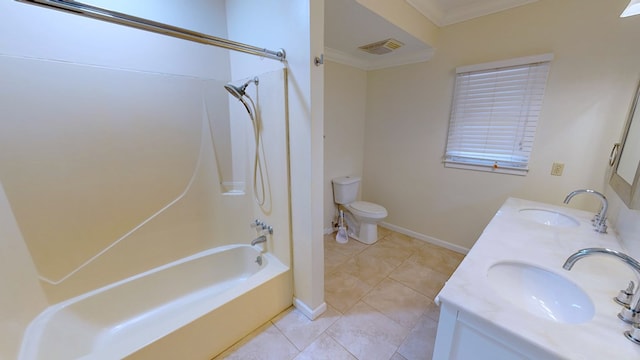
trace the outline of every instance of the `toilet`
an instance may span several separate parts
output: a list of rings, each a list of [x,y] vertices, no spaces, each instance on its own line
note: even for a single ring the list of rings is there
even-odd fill
[[[373,244],[378,240],[377,225],[380,221],[387,217],[387,210],[382,206],[373,203],[362,201],[356,201],[360,182],[360,177],[345,176],[333,179],[334,202],[344,209],[348,228],[348,235],[357,240],[366,244]]]

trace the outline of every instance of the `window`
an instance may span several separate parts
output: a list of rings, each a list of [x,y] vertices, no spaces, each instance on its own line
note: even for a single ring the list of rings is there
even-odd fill
[[[456,79],[446,151],[444,161],[446,167],[453,167],[525,175],[527,171],[538,119],[541,109],[547,76],[553,54],[542,55],[477,65],[456,68]]]

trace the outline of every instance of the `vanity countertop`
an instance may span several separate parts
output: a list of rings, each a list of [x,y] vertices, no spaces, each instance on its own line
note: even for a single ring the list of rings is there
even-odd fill
[[[567,257],[582,248],[599,247],[625,252],[612,227],[606,235],[594,231],[590,221],[594,213],[509,197],[485,229],[473,247],[437,296],[436,303],[443,302],[474,315],[563,359],[640,359],[640,347],[626,339],[623,332],[632,328],[616,317],[621,307],[611,299],[632,280],[638,282],[634,273],[626,264],[612,257],[602,256],[590,256],[577,261],[570,272],[561,268]],[[521,262],[537,266],[570,280],[586,292],[593,302],[595,313],[591,320],[577,324],[561,323],[531,314],[500,297],[488,281],[487,274],[490,267],[496,263],[504,261]],[[564,213],[579,221],[578,227],[553,227],[527,219],[518,212],[522,209],[542,209]]]

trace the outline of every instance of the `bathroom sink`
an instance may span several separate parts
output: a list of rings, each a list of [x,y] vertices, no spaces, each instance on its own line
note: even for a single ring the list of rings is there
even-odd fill
[[[496,294],[516,306],[534,315],[560,323],[582,323],[590,320],[594,314],[594,307],[593,303],[587,294],[571,281],[557,274],[536,266],[518,262],[499,262],[490,267],[487,274],[488,280]]]
[[[548,226],[557,227],[575,227],[579,226],[579,222],[572,217],[559,212],[543,209],[529,208],[524,209],[520,209],[519,212],[520,216],[532,221],[543,224]]]

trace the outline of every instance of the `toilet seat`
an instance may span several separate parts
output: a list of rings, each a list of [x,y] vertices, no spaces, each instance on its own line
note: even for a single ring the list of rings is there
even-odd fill
[[[384,218],[388,215],[386,210],[383,206],[376,204],[364,201],[356,201],[348,205],[349,209],[356,215],[361,217],[373,219],[379,219]]]

